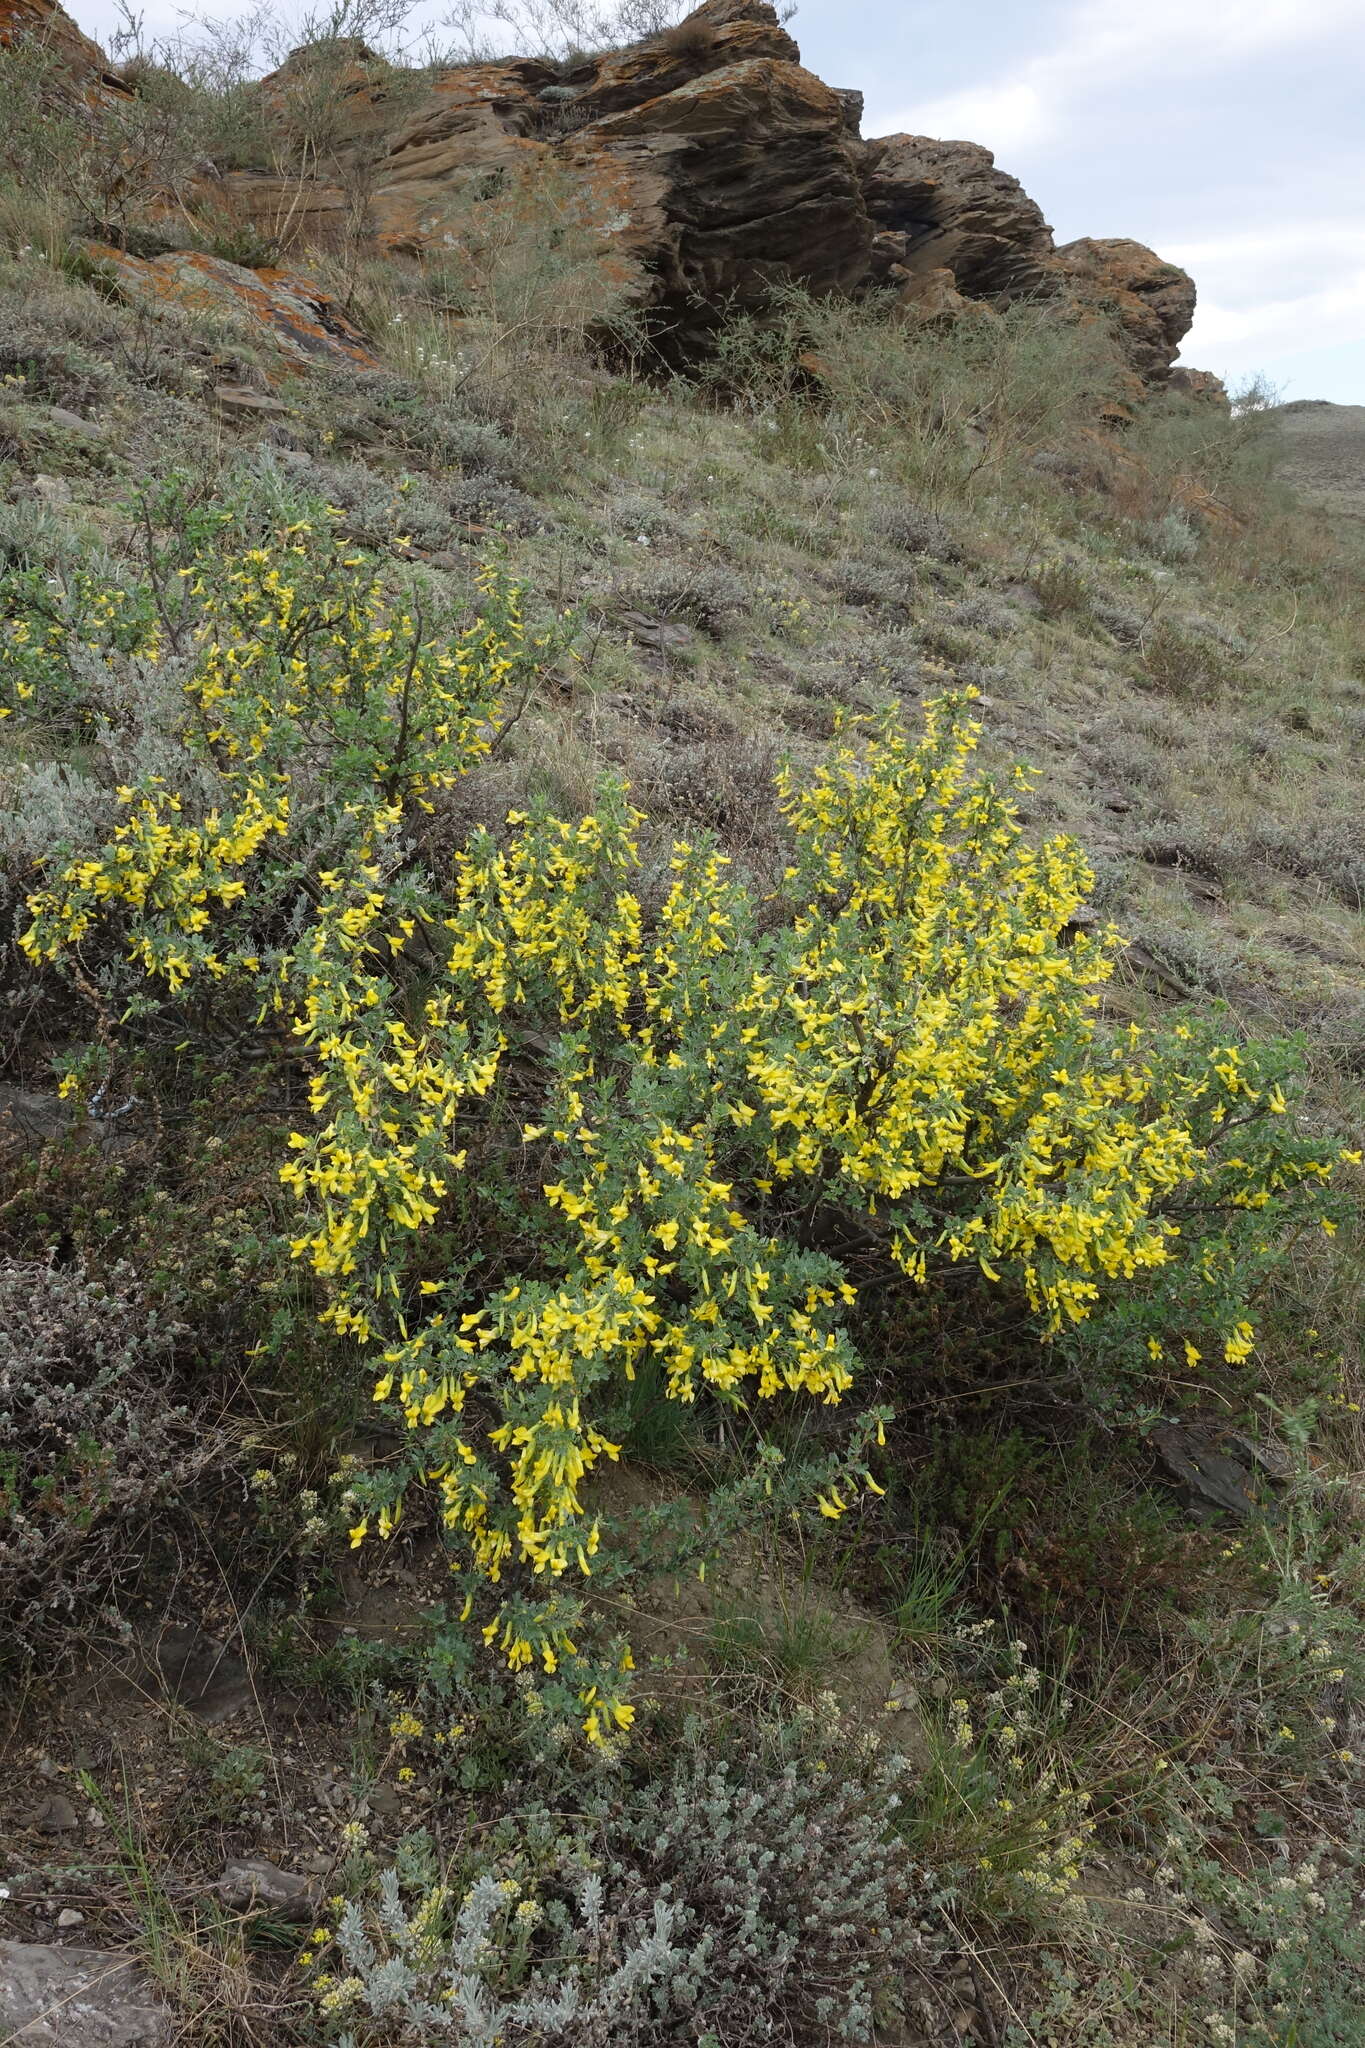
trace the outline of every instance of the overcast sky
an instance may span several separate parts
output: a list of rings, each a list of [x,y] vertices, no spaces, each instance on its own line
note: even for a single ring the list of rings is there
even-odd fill
[[[1262,372],[1287,396],[1365,403],[1365,0],[956,0],[804,0],[792,25],[807,64],[830,83],[866,91],[868,135],[901,130],[984,142],[1042,206],[1060,241],[1084,234],[1132,236],[1191,270],[1199,289],[1199,310],[1182,358],[1240,385]],[[68,0],[86,31],[106,37],[114,23],[114,0]],[[176,0],[144,0],[148,33],[176,26]]]

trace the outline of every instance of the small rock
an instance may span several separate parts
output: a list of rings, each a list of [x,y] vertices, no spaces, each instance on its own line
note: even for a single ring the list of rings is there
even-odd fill
[[[61,1794],[53,1792],[44,1799],[35,1818],[37,1826],[45,1832],[54,1833],[77,1829],[80,1825],[78,1813],[71,1801]]]
[[[85,1924],[85,1915],[75,1908],[65,1908],[57,1916],[56,1925],[59,1930],[69,1930]]]
[[[368,1810],[383,1817],[393,1817],[401,1811],[403,1802],[399,1793],[394,1788],[379,1784],[370,1788],[363,1803]]]
[[[1201,1520],[1218,1511],[1245,1520],[1265,1511],[1268,1503],[1259,1493],[1251,1471],[1223,1447],[1228,1439],[1216,1424],[1164,1422],[1150,1432],[1149,1440],[1177,1483],[1188,1511]],[[1242,1441],[1233,1446],[1241,1450]]]
[[[102,430],[97,424],[60,405],[53,405],[48,408],[48,418],[51,424],[84,437],[95,439],[102,437]]]
[[[691,629],[679,623],[654,619],[635,612],[625,612],[620,617],[638,645],[658,651],[689,646],[695,637]]]
[[[220,410],[231,416],[244,417],[289,416],[290,409],[285,403],[269,395],[241,385],[221,384],[213,387],[213,397]]]
[[[240,1907],[269,1907],[280,1918],[302,1921],[313,1917],[320,1891],[316,1879],[285,1871],[263,1858],[230,1859],[217,1883],[228,1904]]]

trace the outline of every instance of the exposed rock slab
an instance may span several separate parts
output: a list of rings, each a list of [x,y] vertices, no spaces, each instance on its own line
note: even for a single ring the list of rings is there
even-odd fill
[[[17,40],[34,41],[52,52],[75,80],[98,98],[129,98],[128,88],[114,73],[102,48],[83,33],[56,0],[0,0],[0,50],[11,47]]]
[[[171,2016],[140,1970],[125,1957],[77,1947],[25,1943],[0,1940],[0,2040],[23,2044],[23,2048],[169,2048],[173,2035]]]
[[[92,243],[90,249],[111,274],[121,293],[133,302],[156,307],[174,307],[189,313],[230,314],[258,327],[286,357],[301,363],[324,361],[374,369],[378,360],[363,336],[319,286],[300,273],[276,268],[248,269],[198,251],[173,251],[145,260],[106,244]]]
[[[666,96],[594,123],[579,135],[572,160],[590,182],[622,178],[640,188],[639,213],[658,224],[650,246],[635,245],[648,262],[675,348],[694,347],[728,310],[758,305],[780,282],[797,279],[814,291],[852,291],[867,272],[872,230],[844,134],[845,111],[839,95],[797,64],[759,57],[705,75]]]
[[[1187,366],[1177,365],[1170,370],[1168,381],[1169,388],[1189,398],[1216,406],[1221,410],[1227,410],[1230,404],[1229,395],[1224,381],[1215,373]]]
[[[687,86],[706,74],[734,64],[764,58],[800,65],[799,47],[780,24],[772,8],[757,0],[708,0],[674,29],[598,59],[569,75],[571,98],[563,103],[570,118],[584,114],[593,119],[641,105]]]
[[[957,289],[953,272],[945,267],[918,272],[892,270],[891,279],[897,286],[897,304],[903,319],[910,325],[947,324],[973,311],[989,317],[990,308],[983,302],[970,300]]]

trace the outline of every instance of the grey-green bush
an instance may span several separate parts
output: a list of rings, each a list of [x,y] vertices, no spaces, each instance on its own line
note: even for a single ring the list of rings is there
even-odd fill
[[[167,1389],[177,1331],[144,1305],[127,1268],[115,1268],[106,1283],[48,1260],[0,1259],[0,1613],[4,1619],[3,1659],[30,1652],[77,1609],[87,1609],[110,1597],[135,1551],[140,1528],[216,1454],[215,1438],[173,1403]]]
[[[492,1831],[462,1884],[440,1883],[419,1850],[377,1876],[342,1912],[323,2010],[334,2012],[344,2045],[458,2042],[467,2048],[612,2048],[710,2040],[735,2048],[781,2040],[870,2041],[913,1962],[930,1960],[937,1887],[896,1842],[895,1820],[909,1766],[872,1749],[835,1767],[819,1748],[847,1746],[830,1730],[831,1744],[806,1743],[797,1759],[740,1775],[690,1743],[671,1772],[632,1801],[586,1799],[570,1828],[555,1814],[519,1814]]]

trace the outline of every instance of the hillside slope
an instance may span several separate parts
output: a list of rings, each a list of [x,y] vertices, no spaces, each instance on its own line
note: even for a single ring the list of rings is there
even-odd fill
[[[1351,423],[1167,378],[1194,287],[1134,243],[1053,244],[1039,211],[977,145],[857,135],[856,96],[811,80],[770,7],[732,0],[622,50],[408,70],[353,42],[311,44],[262,82],[150,61],[117,71],[42,0],[2,1],[0,191],[0,1592],[11,1699],[0,1776],[0,2030],[248,2048],[561,2047],[1358,2047],[1365,1727],[1360,1128],[1365,1124],[1365,554],[1339,499]],[[610,155],[620,212],[581,203]]]
[[[1358,519],[1365,515],[1365,407],[1337,405],[1327,401],[1301,400],[1287,403],[1278,408],[1282,450],[1281,470],[1303,497],[1337,518]]]

